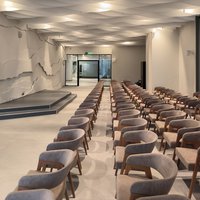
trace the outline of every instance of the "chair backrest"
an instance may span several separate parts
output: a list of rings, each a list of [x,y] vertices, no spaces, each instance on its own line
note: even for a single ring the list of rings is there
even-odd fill
[[[146,128],[147,124],[147,120],[146,120],[142,118],[128,118],[130,119],[125,119],[121,120],[119,124],[120,128],[119,128],[121,131],[123,133],[127,131],[138,130],[144,130]]]
[[[200,126],[196,127],[188,127],[180,128],[177,133],[177,142],[176,140],[177,146],[178,144],[185,133],[193,132],[200,131]]]
[[[51,189],[61,184],[66,178],[72,166],[73,166],[76,155],[77,154],[73,151],[68,149],[64,150],[59,150],[47,151],[40,154],[39,159],[37,170],[38,171],[44,172],[46,173],[37,173],[33,175],[31,174],[26,175],[20,178],[19,182],[18,183],[18,188],[19,190],[28,189],[38,189],[42,188],[47,189]],[[58,169],[55,171],[45,172],[48,169]]]
[[[92,109],[84,109],[80,110],[76,110],[74,114],[71,118],[84,117],[88,117],[90,120],[90,122],[93,118],[94,114],[94,110]]]
[[[64,149],[70,149],[74,151],[78,149],[83,143],[85,132],[84,130],[80,129],[74,129],[70,130],[67,130],[61,131],[58,133],[57,140],[54,140],[54,142],[47,145],[47,151],[51,150]]]
[[[77,115],[89,115],[95,112],[94,111],[93,109],[83,109],[81,110],[76,110],[74,114]]]
[[[142,153],[148,153],[152,152],[153,149],[158,138],[157,134],[154,133],[154,132],[146,130],[139,130],[135,131],[128,131],[123,134],[123,140],[126,146],[125,149],[125,154]]]
[[[89,121],[91,120],[87,117],[73,117],[75,118],[70,118],[68,121],[68,125],[71,126],[75,126],[73,127],[84,129],[86,132],[89,126]]]
[[[194,132],[188,132],[183,135],[182,142],[181,146],[184,147],[192,148],[194,149],[198,149],[200,146],[200,131],[196,131]]]
[[[6,199],[4,200],[55,200],[53,193],[49,190],[45,189],[37,189],[35,190],[18,191],[16,191],[11,193],[7,195]]]
[[[158,105],[153,105],[151,108],[150,113],[159,113],[165,110],[175,109],[174,108],[174,106],[170,104],[162,104]]]
[[[120,120],[130,118],[135,118],[139,117],[140,113],[140,111],[135,109],[129,109],[127,110],[122,110],[118,112],[118,119]]]
[[[186,113],[180,110],[166,110],[168,111],[164,111],[160,112],[160,117],[159,115],[160,120],[164,120],[169,117],[178,116],[184,116],[185,118],[186,114]]]
[[[179,120],[174,120],[170,121],[169,126],[169,131],[173,131],[177,132],[180,128],[189,127],[196,127],[200,126],[200,122],[197,121],[192,119],[177,119]]]
[[[166,195],[158,195],[156,196],[142,197],[137,200],[189,200],[189,198],[187,198],[187,197],[175,194],[168,194]]]

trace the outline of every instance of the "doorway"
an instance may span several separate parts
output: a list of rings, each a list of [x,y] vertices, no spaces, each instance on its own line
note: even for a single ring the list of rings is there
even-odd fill
[[[100,80],[104,80],[104,83],[108,83],[111,81],[112,63],[112,55],[110,54],[88,54],[90,55],[82,54],[67,54],[67,59],[65,62],[65,85],[69,86],[73,86],[86,85],[93,82],[97,83]]]
[[[96,84],[99,80],[99,60],[78,60],[78,86],[81,84],[79,83],[85,80],[88,81],[91,79],[92,79],[94,80],[90,82],[96,82]],[[95,80],[97,81],[94,81]]]

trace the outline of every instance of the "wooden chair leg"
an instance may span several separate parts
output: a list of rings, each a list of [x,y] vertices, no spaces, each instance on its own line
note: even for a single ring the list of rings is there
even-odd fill
[[[85,145],[86,143],[87,150],[89,150],[88,142],[87,139],[86,134],[84,135],[85,141]]]
[[[85,142],[83,140],[83,147],[85,151],[86,156],[87,154],[87,148]]]
[[[117,176],[118,170],[118,168],[116,166],[115,172],[115,176]]]
[[[80,175],[82,175],[82,171],[80,170],[82,169],[79,153],[78,155],[78,151],[77,154],[78,156],[77,163]]]
[[[188,197],[191,198],[194,187],[196,180],[196,175],[197,177],[198,168],[196,164],[195,167],[192,177],[191,184],[190,185]]]
[[[67,187],[65,187],[65,199],[68,200],[69,200],[68,192],[67,191]]]
[[[163,146],[164,137],[162,135],[160,146],[159,150],[160,152]]]
[[[175,162],[176,154],[176,149],[175,147],[173,154],[173,159]]]
[[[88,132],[88,136],[91,141],[92,134],[91,131],[91,128],[89,126]]]
[[[73,198],[75,198],[75,194],[74,187],[72,180],[71,173],[69,172],[68,176],[70,187],[72,194]]]
[[[164,147],[163,154],[165,154],[167,147],[167,142],[165,142]]]

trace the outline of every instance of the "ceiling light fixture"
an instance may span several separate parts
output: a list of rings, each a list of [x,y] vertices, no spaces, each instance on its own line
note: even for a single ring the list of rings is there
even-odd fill
[[[153,27],[152,32],[156,33],[155,32],[163,30],[163,28],[161,27],[156,27],[158,28],[154,28]]]
[[[44,24],[42,27],[43,29],[47,29],[52,28],[52,26],[48,24]]]
[[[5,9],[5,11],[14,11],[18,9],[14,6],[13,2],[9,1],[5,1],[4,0],[3,5]]]
[[[136,43],[133,41],[126,41],[119,44],[126,45],[132,45]]]
[[[97,11],[99,12],[103,12],[111,10],[111,4],[110,3],[102,2],[100,4],[99,2],[99,7]]]

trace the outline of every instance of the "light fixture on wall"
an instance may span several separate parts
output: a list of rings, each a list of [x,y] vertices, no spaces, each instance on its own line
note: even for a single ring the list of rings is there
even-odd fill
[[[153,28],[152,31],[153,33],[163,30],[163,28],[161,27],[156,27],[158,28]]]
[[[22,32],[20,31],[18,31],[18,38],[22,38]]]
[[[183,13],[189,14],[193,14],[194,13],[194,9],[183,9]]]
[[[186,50],[186,56],[189,56],[194,55],[194,51],[192,50]]]

